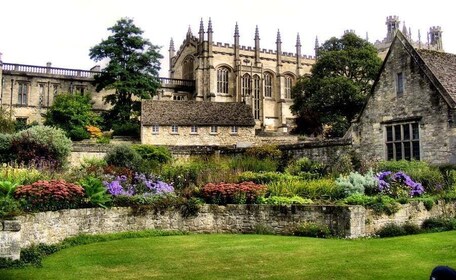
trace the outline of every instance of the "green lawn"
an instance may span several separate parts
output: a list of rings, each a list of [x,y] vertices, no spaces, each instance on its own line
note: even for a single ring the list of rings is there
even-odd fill
[[[254,235],[189,235],[126,239],[78,246],[63,250],[44,259],[42,268],[31,267],[20,269],[0,270],[0,279],[97,279],[268,279],[428,279],[431,271],[436,265],[442,264],[456,267],[456,231],[425,234],[393,238],[348,240],[307,238],[286,236]]]

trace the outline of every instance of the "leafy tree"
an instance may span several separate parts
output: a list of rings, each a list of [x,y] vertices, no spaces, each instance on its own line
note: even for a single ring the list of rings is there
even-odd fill
[[[309,135],[321,135],[325,125],[329,128],[327,132],[329,137],[341,137],[349,127],[351,121],[360,111],[365,101],[366,97],[379,70],[382,62],[374,46],[353,33],[345,33],[340,39],[334,37],[325,42],[318,50],[317,60],[311,70],[311,75],[302,77],[295,86],[292,92],[294,101],[291,110],[297,117],[296,122],[297,126],[294,132]]]
[[[90,58],[96,61],[100,61],[104,59],[108,59],[107,66],[95,78],[96,90],[100,91],[104,89],[109,90],[114,90],[114,93],[105,96],[103,100],[113,106],[104,116],[105,124],[109,129],[114,125],[118,125],[130,123],[137,123],[137,118],[140,113],[140,100],[151,98],[155,93],[160,84],[158,77],[158,73],[160,69],[160,60],[163,56],[158,52],[159,47],[152,44],[146,39],[142,37],[143,31],[134,24],[132,19],[122,18],[113,26],[107,29],[113,33],[109,37],[90,49]]]
[[[15,131],[15,123],[12,119],[10,110],[9,110],[4,107],[0,106],[0,133],[14,133]]]
[[[49,108],[44,117],[45,119],[44,124],[50,126],[61,128],[72,140],[80,140],[89,138],[90,134],[86,131],[86,126],[96,124],[100,121],[100,117],[91,109],[93,104],[90,94],[72,94],[66,93],[57,95],[51,107]]]

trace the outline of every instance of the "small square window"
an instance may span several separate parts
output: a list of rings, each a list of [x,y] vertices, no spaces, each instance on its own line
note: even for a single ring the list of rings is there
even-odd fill
[[[174,134],[178,134],[178,126],[176,125],[172,125],[171,128],[171,133]]]
[[[198,134],[198,126],[194,125],[192,125],[191,128],[191,134]]]
[[[238,134],[238,127],[236,126],[231,126],[231,134]]]
[[[153,125],[152,128],[152,134],[158,134],[159,132],[159,125]]]
[[[216,126],[211,126],[210,133],[213,134],[217,134],[218,132],[218,127]]]

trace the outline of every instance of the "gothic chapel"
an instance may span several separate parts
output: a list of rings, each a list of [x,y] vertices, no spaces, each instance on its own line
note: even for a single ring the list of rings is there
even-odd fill
[[[171,39],[169,51],[170,62],[169,77],[173,79],[194,80],[194,89],[190,91],[184,91],[164,89],[154,98],[162,100],[192,100],[210,102],[241,102],[251,106],[255,122],[255,128],[267,131],[289,132],[289,128],[294,124],[294,117],[289,109],[292,103],[291,90],[298,77],[310,72],[311,67],[315,61],[314,57],[301,55],[301,44],[299,34],[296,39],[296,53],[290,53],[282,52],[282,42],[279,30],[277,33],[276,50],[260,49],[260,39],[258,27],[256,27],[254,39],[254,47],[240,46],[239,41],[240,37],[237,22],[234,29],[234,44],[213,43],[213,34],[212,23],[209,19],[206,31],[201,19],[198,37],[194,36],[189,28],[185,39],[177,52]]]

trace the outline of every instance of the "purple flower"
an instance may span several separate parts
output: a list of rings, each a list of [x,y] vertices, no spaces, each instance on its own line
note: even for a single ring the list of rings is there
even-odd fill
[[[422,195],[424,192],[424,188],[421,183],[415,183],[411,188],[410,192],[410,196],[413,196],[411,197]]]
[[[394,174],[390,171],[383,171],[377,174],[378,184],[378,190],[382,193],[395,196],[400,196],[405,190],[406,194],[408,192],[411,197],[420,195],[424,193],[424,189],[422,185],[412,180],[409,175],[401,171],[394,173]]]
[[[107,189],[110,194],[114,196],[121,195],[123,192],[124,191],[122,185],[121,187],[120,181],[116,180],[115,180],[111,182],[110,183],[105,181],[103,183]]]

